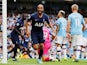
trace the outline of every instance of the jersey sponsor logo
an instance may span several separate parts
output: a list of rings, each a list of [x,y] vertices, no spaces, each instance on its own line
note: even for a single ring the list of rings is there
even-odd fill
[[[41,27],[45,24],[41,23],[35,23],[35,26],[40,27]]]

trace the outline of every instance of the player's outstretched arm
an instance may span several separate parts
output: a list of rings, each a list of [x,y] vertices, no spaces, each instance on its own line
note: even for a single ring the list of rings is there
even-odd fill
[[[68,33],[70,33],[70,27],[71,23],[69,19],[68,21],[66,31]]]

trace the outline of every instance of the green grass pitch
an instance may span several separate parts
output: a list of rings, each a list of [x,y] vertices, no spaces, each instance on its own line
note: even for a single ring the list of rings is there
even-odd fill
[[[8,60],[8,63],[6,64],[1,64],[0,62],[0,65],[87,65],[87,60],[81,60],[78,62],[74,62],[72,61],[74,60],[70,59],[66,61],[62,60],[61,62],[55,61],[57,62],[43,62],[43,64],[38,64],[36,59],[20,59],[17,61],[12,61],[12,59]]]

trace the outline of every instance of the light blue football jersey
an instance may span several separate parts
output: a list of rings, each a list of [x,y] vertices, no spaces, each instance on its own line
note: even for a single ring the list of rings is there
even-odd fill
[[[59,26],[59,30],[57,35],[62,37],[66,37],[66,32],[67,20],[64,18],[63,17],[59,18],[56,22],[56,26],[57,24]]]
[[[71,24],[71,30],[70,33],[71,31],[71,35],[82,35],[82,28],[84,23],[84,19],[82,15],[79,13],[72,13],[68,16],[68,20],[70,20]]]

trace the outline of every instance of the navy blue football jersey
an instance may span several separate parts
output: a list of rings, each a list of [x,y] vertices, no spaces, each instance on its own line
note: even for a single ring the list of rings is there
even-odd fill
[[[42,18],[39,18],[38,13],[36,12],[32,14],[29,20],[28,18],[28,21],[30,21],[31,19],[32,23],[32,31],[38,31],[36,32],[41,31],[42,31],[42,27],[44,26],[44,22],[47,22],[49,25],[49,19],[47,15],[48,14],[43,13],[43,14]]]
[[[19,34],[18,32],[21,32],[20,31],[20,27],[24,26],[24,22],[21,18],[19,19],[18,19],[14,26],[15,27],[11,33],[11,37],[16,38],[17,38]],[[17,29],[19,31],[17,32],[16,30],[14,29]]]

